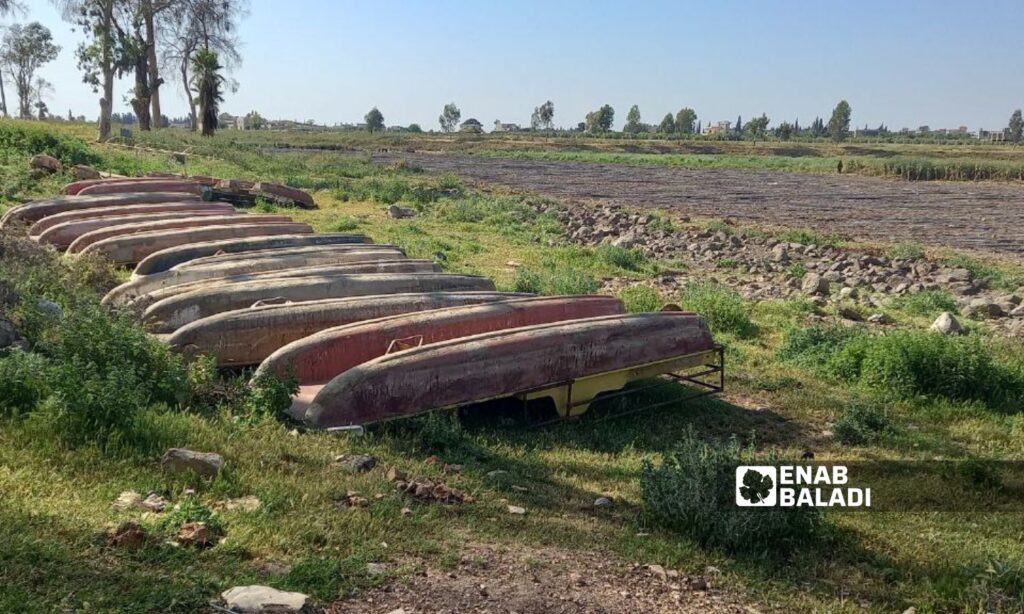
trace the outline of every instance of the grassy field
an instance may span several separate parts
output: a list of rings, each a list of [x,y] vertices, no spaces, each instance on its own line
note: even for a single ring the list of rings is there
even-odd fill
[[[815,306],[803,300],[748,302],[712,283],[697,284],[673,297],[635,286],[623,297],[637,310],[675,300],[704,314],[727,349],[727,393],[717,398],[673,404],[618,420],[600,421],[617,403],[602,402],[580,421],[536,429],[484,420],[460,422],[444,412],[371,428],[364,438],[291,431],[231,376],[181,364],[133,327],[96,309],[96,299],[113,278],[100,262],[69,262],[52,254],[20,253],[6,236],[0,254],[0,278],[22,293],[22,305],[39,296],[57,301],[66,311],[63,323],[42,319],[34,309],[14,308],[9,315],[30,330],[31,359],[0,357],[0,553],[0,611],[194,611],[229,586],[260,582],[309,593],[328,603],[417,570],[417,560],[452,566],[469,543],[558,547],[700,574],[710,565],[722,571],[715,583],[763,611],[880,612],[1019,611],[1024,605],[1024,513],[826,513],[820,531],[788,551],[770,546],[751,553],[712,545],[653,519],[641,485],[645,461],[659,465],[691,428],[701,441],[750,440],[757,454],[794,458],[810,448],[819,459],[1024,459],[1024,416],[1021,412],[1024,346],[993,339],[933,344],[923,331],[950,299],[939,294],[886,308],[915,352],[912,361],[875,335],[805,325]],[[237,147],[232,132],[201,143],[177,132],[153,135],[154,145],[176,150],[196,145],[188,172],[288,182],[314,191],[319,210],[291,212],[323,231],[357,231],[442,263],[445,269],[492,275],[501,289],[563,293],[595,291],[604,277],[646,280],[679,263],[652,261],[630,250],[565,246],[558,222],[527,197],[468,189],[456,177],[428,175],[401,164],[380,168],[361,156]],[[31,180],[24,162],[40,147],[106,170],[128,173],[182,170],[168,155],[85,144],[52,129],[18,137],[25,124],[3,122],[2,176],[5,203],[53,193],[67,177]],[[204,510],[232,498],[254,495],[263,503],[257,511],[218,511],[227,539],[212,549],[198,550],[165,544],[171,527],[150,516],[110,509],[121,491],[161,492],[177,503],[185,486],[194,488]],[[379,469],[358,476],[341,471],[331,460],[342,453],[367,453],[413,474],[444,479],[477,499],[466,505],[419,504],[396,493]],[[159,456],[170,446],[220,452],[228,468],[214,481],[170,476],[160,471]],[[139,520],[157,537],[137,552],[109,548],[100,536],[107,526],[129,518]],[[393,221],[385,213],[392,202],[418,209],[417,218]],[[443,474],[430,455],[465,466],[459,474]],[[673,398],[675,387],[642,394],[637,403]],[[366,507],[340,507],[349,490],[368,498]],[[391,563],[386,577],[368,573],[368,562]],[[617,501],[609,510],[591,506],[602,494]],[[288,572],[267,576],[267,563],[288,565]],[[524,516],[507,514],[509,503],[527,508]],[[105,417],[106,422],[80,421],[80,415]],[[499,480],[487,476],[494,469],[510,472]],[[881,428],[863,415],[883,415]],[[78,378],[61,385],[54,373]]]

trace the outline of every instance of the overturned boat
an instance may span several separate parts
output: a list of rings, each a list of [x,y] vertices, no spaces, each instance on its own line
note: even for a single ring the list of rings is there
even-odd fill
[[[76,238],[68,248],[68,253],[79,253],[94,243],[108,239],[129,235],[134,235],[142,233],[204,227],[288,223],[294,222],[290,216],[266,214],[254,215],[233,211],[225,214],[189,216],[160,220],[143,220],[117,225],[110,225],[90,231]]]
[[[130,193],[89,196],[67,196],[31,202],[16,206],[8,210],[0,220],[0,228],[19,223],[29,225],[45,217],[68,211],[90,209],[123,205],[136,205],[152,203],[163,203],[199,200],[198,196],[174,192],[136,192]]]
[[[191,322],[223,312],[247,308],[262,302],[306,301],[357,296],[419,292],[472,291],[495,291],[494,282],[483,276],[436,273],[408,273],[404,274],[348,274],[262,280],[194,290],[166,298],[151,305],[146,309],[143,318],[144,326],[153,333],[170,333]]]
[[[133,274],[137,276],[159,273],[195,259],[221,254],[230,254],[270,249],[306,246],[318,246],[352,244],[366,244],[371,241],[364,235],[339,233],[329,234],[313,234],[304,233],[291,235],[277,234],[270,236],[215,240],[205,240],[163,249],[148,256],[137,265]]]
[[[264,223],[266,224],[226,225],[146,232],[109,238],[92,244],[79,253],[93,253],[101,255],[120,265],[129,265],[138,263],[150,255],[168,248],[196,243],[218,240],[295,234],[302,233],[312,233],[313,229],[306,223]]]
[[[47,216],[35,222],[29,229],[29,236],[35,238],[54,226],[67,223],[83,221],[88,219],[104,217],[136,215],[160,215],[170,213],[209,212],[227,213],[236,210],[230,204],[191,200],[193,201],[142,204],[136,205],[127,205],[89,209],[74,210]]]
[[[136,277],[112,289],[102,300],[103,305],[123,305],[149,293],[166,288],[208,279],[225,278],[230,276],[326,265],[339,265],[356,262],[397,260],[405,258],[405,253],[395,246],[370,244],[353,244],[338,246],[328,246],[313,248],[300,248],[308,251],[301,253],[291,253],[287,249],[272,257],[232,259],[215,256],[201,259],[205,264],[185,267],[181,265],[161,273]]]
[[[163,212],[142,213],[93,217],[64,222],[50,226],[34,237],[40,243],[54,246],[59,249],[66,249],[82,236],[103,229],[131,224],[148,223],[199,217],[209,218],[234,214],[233,208],[218,206],[191,210],[175,210]],[[50,219],[45,218],[31,227],[33,228]]]
[[[455,307],[403,314],[326,329],[294,342],[276,351],[261,364],[258,373],[270,373],[280,377],[293,376],[304,386],[322,384],[356,366],[401,348],[415,347],[490,332],[561,321],[612,315],[624,313],[623,302],[614,296],[589,295],[583,296],[528,297],[493,303]]]
[[[309,424],[325,428],[363,424],[507,397],[526,399],[550,397],[563,417],[584,413],[599,393],[621,389],[628,381],[714,363],[722,358],[705,322],[700,316],[675,311],[598,317],[491,332],[397,351],[351,368],[322,385],[303,386],[292,405],[293,416],[300,413]]]
[[[137,181],[133,180],[97,183],[78,190],[77,195],[82,196],[118,194],[133,192],[172,192],[202,196],[204,188],[199,183],[189,180],[170,180],[163,178],[157,180]]]
[[[216,359],[218,366],[224,367],[258,365],[277,350],[295,341],[328,328],[400,314],[521,298],[526,295],[514,293],[490,292],[430,292],[375,295],[258,306],[250,308],[225,312],[195,321],[180,328],[167,338],[168,345],[185,356],[210,355]]]

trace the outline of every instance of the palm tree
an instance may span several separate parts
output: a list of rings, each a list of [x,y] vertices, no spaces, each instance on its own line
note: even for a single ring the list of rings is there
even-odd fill
[[[218,126],[218,104],[223,101],[221,88],[224,80],[219,71],[222,69],[218,59],[217,53],[207,50],[201,50],[196,52],[193,58],[194,90],[196,94],[195,101],[200,110],[200,119],[203,136],[212,136]]]

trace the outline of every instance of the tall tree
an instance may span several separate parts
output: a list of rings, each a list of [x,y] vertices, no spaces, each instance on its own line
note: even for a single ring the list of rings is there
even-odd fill
[[[628,112],[623,130],[625,132],[635,134],[641,132],[643,128],[641,124],[641,114],[637,105],[633,105]]]
[[[744,126],[742,120],[742,116],[738,114],[734,131],[736,135],[742,137],[743,133]]]
[[[203,136],[213,136],[218,126],[218,117],[219,103],[223,101],[222,88],[223,78],[220,72],[222,68],[216,52],[205,50],[196,51],[193,61],[193,71],[195,83],[196,103],[199,108]]]
[[[441,127],[444,132],[452,132],[461,118],[461,112],[454,102],[452,102],[445,105],[439,118],[439,122]]]
[[[602,132],[606,132],[610,130],[614,122],[614,109],[610,105],[606,104],[598,109],[587,114],[584,123],[585,131],[593,133]]]
[[[191,93],[193,89],[192,57],[199,49],[216,52],[219,60],[228,73],[241,63],[240,43],[235,34],[238,22],[246,13],[249,0],[174,0],[175,4],[172,10],[163,10],[156,13],[158,20],[156,28],[157,40],[162,51],[159,56],[166,74],[175,74],[181,85],[189,105],[192,130],[196,130],[198,125],[196,107]]]
[[[763,113],[762,116],[754,118],[744,126],[744,132],[745,132],[755,139],[764,138],[766,134],[769,123],[769,118]]]
[[[5,17],[24,12],[25,8],[22,3],[15,0],[0,0],[0,17]],[[8,117],[8,110],[6,98],[6,94],[4,90],[4,83],[2,66],[0,66],[0,112],[4,117]]]
[[[794,130],[793,125],[785,121],[780,123],[775,130],[775,133],[778,138],[783,141],[788,141],[793,136]]]
[[[672,114],[668,112],[659,125],[658,130],[660,133],[667,134],[671,134],[676,132],[676,124]]]
[[[849,104],[846,100],[842,100],[835,106],[828,124],[828,133],[831,139],[836,142],[844,141],[848,137],[851,117],[851,108]]]
[[[531,116],[531,128],[535,130],[544,129],[550,130],[553,126],[554,106],[552,101],[549,100],[535,108]]]
[[[385,127],[384,124],[384,117],[377,107],[373,107],[365,116],[364,119],[366,123],[368,131],[372,133],[376,131],[383,131]]]
[[[87,39],[81,43],[76,51],[79,69],[83,71],[83,81],[91,86],[94,92],[103,92],[100,99],[99,140],[104,141],[110,138],[114,79],[117,68],[115,53],[117,43],[114,24],[123,7],[123,0],[54,0],[65,20],[82,29]]]
[[[686,107],[677,112],[675,119],[676,130],[685,134],[693,133],[695,129],[694,124],[697,119],[697,113],[691,108]]]
[[[32,118],[33,96],[36,84],[36,72],[40,67],[56,58],[60,50],[60,46],[53,44],[51,31],[37,22],[26,25],[16,24],[7,29],[0,45],[0,60],[12,76],[18,95],[20,118]]]
[[[1011,115],[1008,126],[1009,134],[1011,141],[1019,144],[1024,136],[1024,118],[1022,118],[1022,113],[1020,109],[1016,109]]]

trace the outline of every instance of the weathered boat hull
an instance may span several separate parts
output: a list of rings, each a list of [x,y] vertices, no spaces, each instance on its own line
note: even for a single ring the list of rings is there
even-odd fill
[[[221,367],[258,365],[280,347],[324,329],[366,320],[406,313],[521,298],[526,295],[511,293],[489,292],[432,292],[376,295],[262,306],[220,313],[185,325],[170,336],[167,343],[174,349],[189,357],[205,354],[215,358]]]
[[[47,216],[34,223],[29,230],[29,237],[37,237],[49,229],[56,225],[103,217],[135,215],[155,215],[167,213],[214,212],[227,213],[235,210],[230,204],[209,202],[198,200],[191,201],[160,203],[106,207],[70,211]]]
[[[186,194],[174,192],[137,192],[133,193],[88,196],[67,196],[27,203],[15,207],[7,211],[0,220],[0,228],[19,223],[29,225],[45,217],[68,211],[118,206],[192,201],[199,201],[198,197]]]
[[[326,329],[294,342],[277,350],[261,364],[257,373],[270,373],[280,376],[290,375],[296,377],[300,385],[323,383],[356,366],[389,353],[397,341],[415,346],[424,345],[490,332],[554,322],[620,314],[625,311],[621,300],[613,296],[590,295],[584,296],[531,297],[488,304],[446,308],[392,316]]]
[[[105,239],[87,247],[80,253],[94,253],[102,255],[117,264],[124,265],[136,264],[148,256],[162,250],[177,246],[218,240],[307,233],[313,233],[312,228],[308,224],[298,223],[273,223],[230,226],[228,225],[146,232]]]
[[[489,279],[481,276],[434,273],[412,273],[408,274],[364,274],[304,277],[289,279],[272,279],[231,284],[229,288],[206,288],[172,296],[157,302],[147,308],[144,315],[144,324],[151,332],[170,333],[191,322],[220,313],[249,307],[261,301],[304,301],[369,295],[420,292],[469,291],[494,291],[494,283]]]
[[[243,273],[225,277],[206,279],[172,286],[153,291],[137,300],[135,305],[148,305],[168,297],[196,290],[210,288],[221,288],[228,289],[229,285],[253,281],[348,274],[401,273],[441,273],[441,268],[437,263],[427,260],[413,260],[402,259],[375,261],[374,260],[312,267],[301,266],[289,269],[254,273]]]
[[[318,251],[272,258],[241,259],[224,262],[217,262],[218,257],[211,257],[206,265],[183,269],[176,267],[166,272],[137,277],[111,290],[102,300],[103,305],[123,305],[142,295],[169,287],[210,279],[227,277],[244,273],[256,273],[330,264],[341,264],[374,260],[381,261],[405,259],[405,254],[400,249],[388,246],[384,249],[369,249],[382,246],[368,245],[341,246],[343,250],[333,246],[314,248]]]
[[[298,234],[205,241],[169,248],[152,254],[139,263],[134,272],[136,276],[146,275],[165,271],[177,265],[199,258],[220,254],[238,253],[251,251],[290,247],[350,244],[369,244],[369,239],[363,235],[347,234],[315,234],[302,233]]]
[[[318,427],[333,427],[374,422],[566,385],[574,380],[663,361],[676,356],[708,351],[715,347],[710,332],[701,316],[676,312],[659,312],[593,318],[486,333],[401,351],[366,362],[335,377],[321,387],[307,386],[297,400],[300,410],[304,399],[310,399],[304,420]]]
[[[76,240],[84,235],[101,229],[129,224],[148,223],[199,217],[215,217],[233,214],[233,208],[216,207],[203,210],[198,209],[147,213],[93,217],[52,225],[34,238],[42,244],[52,245],[59,249],[66,249],[73,244]],[[45,218],[39,222],[45,221],[51,218]]]
[[[216,267],[232,267],[243,261],[258,267],[259,263],[285,261],[289,259],[313,259],[322,254],[340,253],[356,251],[361,252],[396,252],[405,255],[404,251],[399,247],[389,244],[363,243],[351,243],[347,244],[307,246],[303,247],[288,247],[258,250],[235,253],[224,253],[194,259],[172,267],[172,271],[182,271],[204,270]]]
[[[94,243],[113,238],[141,233],[216,226],[225,226],[292,223],[292,217],[284,215],[252,215],[239,212],[233,212],[228,214],[211,216],[202,215],[163,220],[144,220],[138,222],[100,228],[84,234],[71,243],[67,251],[71,253],[80,253]]]
[[[150,181],[139,181],[101,182],[80,189],[77,194],[81,196],[117,194],[135,192],[173,192],[189,194],[200,196],[203,192],[203,187],[195,181],[185,180],[173,180],[162,179]]]

